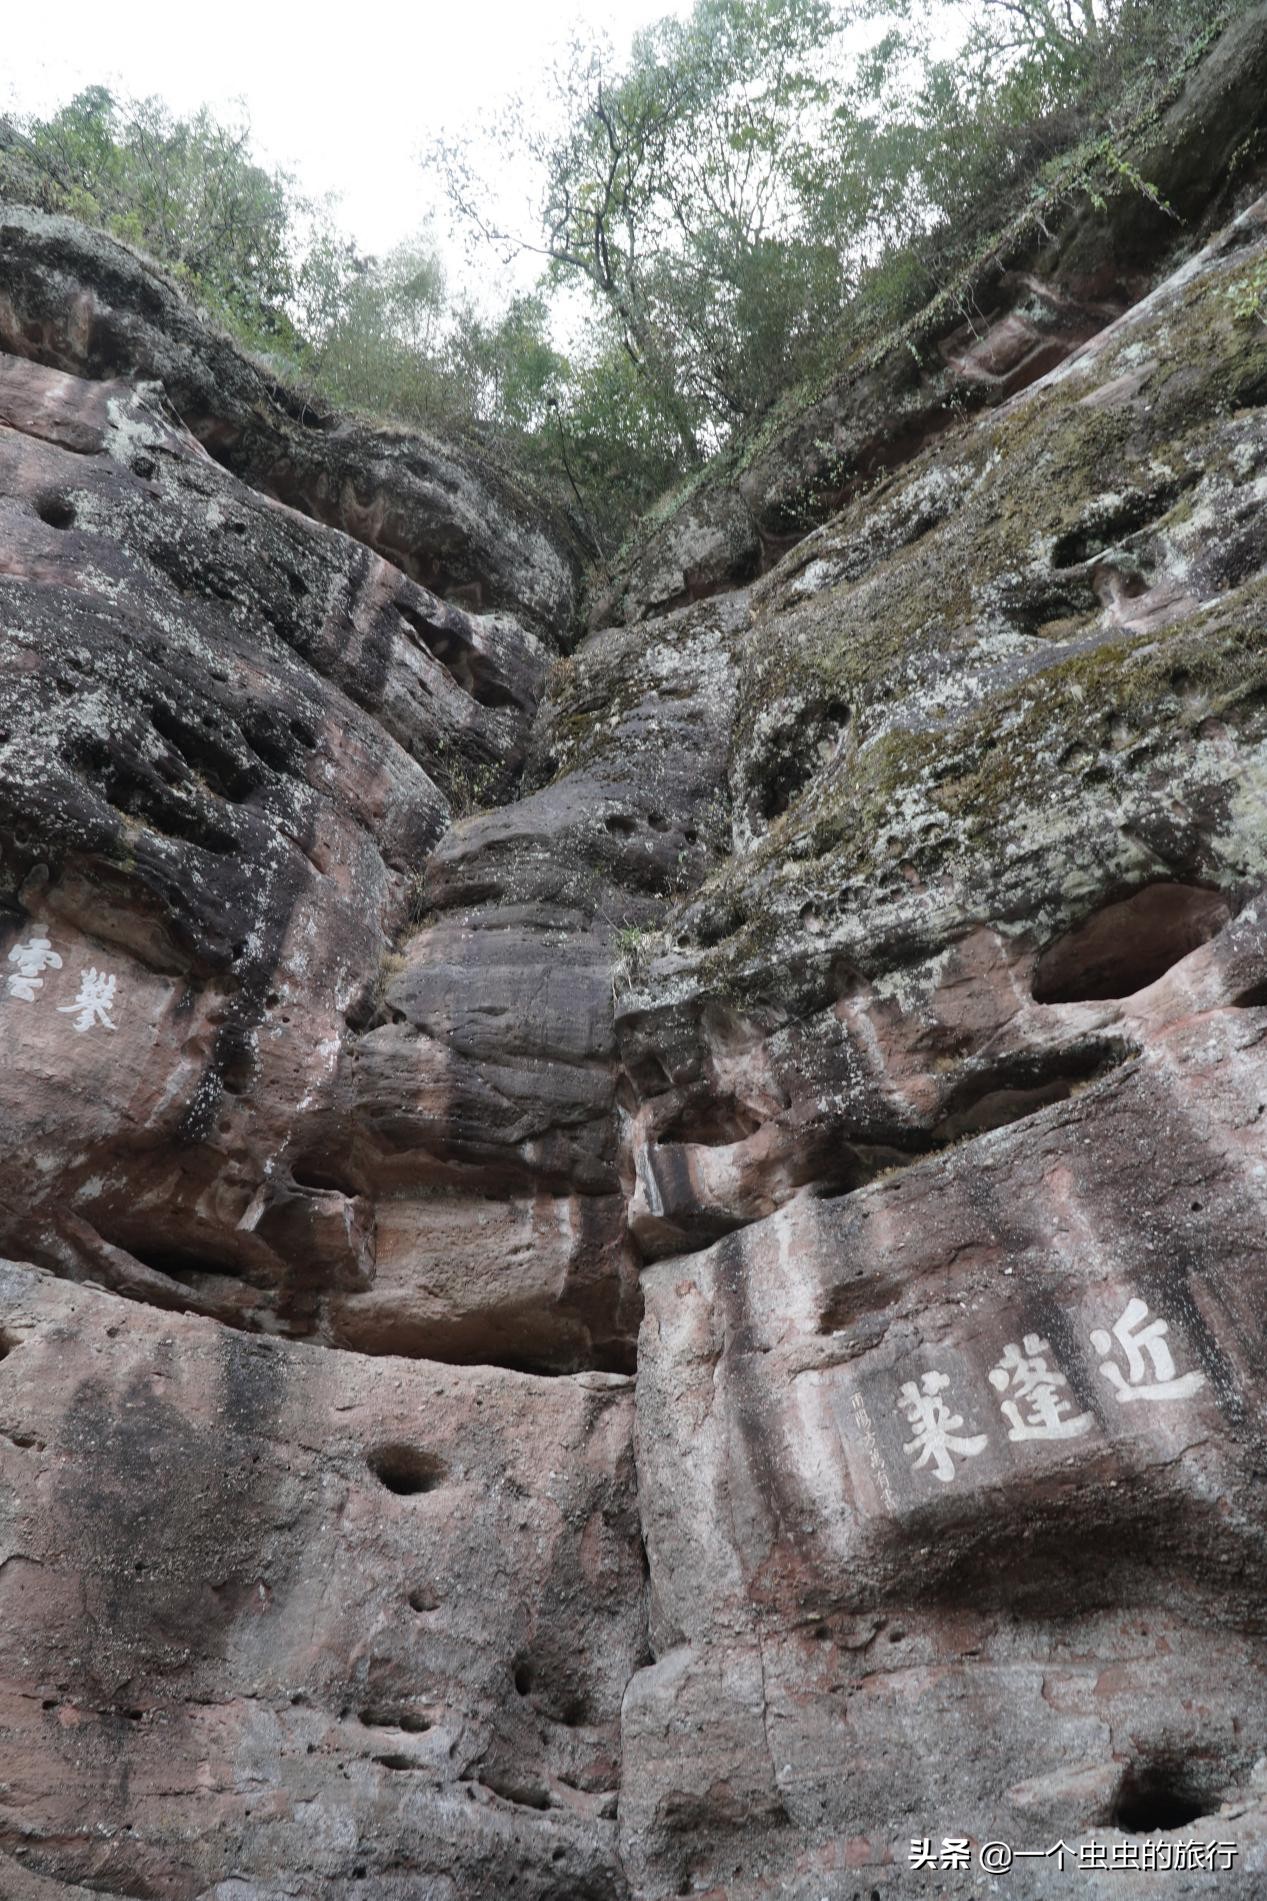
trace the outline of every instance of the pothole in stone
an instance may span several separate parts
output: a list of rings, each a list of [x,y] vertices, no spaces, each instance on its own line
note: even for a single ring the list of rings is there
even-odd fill
[[[734,1098],[719,1100],[699,1100],[684,1105],[659,1131],[656,1138],[658,1144],[680,1144],[700,1146],[728,1146],[750,1137],[762,1126],[760,1119]]]
[[[527,1807],[541,1811],[549,1809],[551,1805],[549,1792],[539,1785],[518,1783],[506,1778],[486,1776],[479,1778],[480,1786],[502,1800],[517,1806]]]
[[[243,1285],[251,1285],[245,1264],[228,1253],[209,1253],[156,1238],[152,1241],[132,1237],[127,1229],[112,1227],[102,1238],[129,1254],[140,1266],[192,1291],[233,1282]]]
[[[1217,891],[1189,884],[1154,883],[1102,907],[1043,951],[1035,969],[1032,990],[1035,1001],[1044,1004],[1110,1000],[1128,997],[1157,981],[1167,970],[1217,934],[1230,919],[1230,907]]]
[[[440,1485],[445,1475],[445,1469],[441,1461],[419,1448],[402,1443],[389,1443],[371,1450],[367,1456],[367,1464],[374,1477],[388,1490],[397,1496],[415,1496],[432,1491]]]
[[[702,949],[712,949],[736,933],[743,927],[744,915],[738,906],[731,901],[722,900],[712,904],[707,902],[695,921],[695,940]]]
[[[537,1714],[551,1722],[567,1728],[582,1727],[590,1718],[590,1703],[585,1687],[575,1675],[574,1661],[557,1656],[542,1659],[520,1656],[512,1665],[512,1681],[517,1695],[525,1700],[530,1698]]]
[[[364,1191],[350,1168],[323,1152],[309,1151],[295,1159],[291,1166],[291,1177],[296,1186],[308,1188],[320,1192],[338,1192],[349,1198],[359,1197]]]
[[[835,700],[801,707],[763,736],[749,772],[749,788],[746,802],[749,827],[758,836],[789,809],[816,776],[827,769],[839,753],[851,715],[848,706]]]
[[[478,650],[460,623],[431,618],[408,602],[397,600],[396,607],[405,622],[460,689],[482,706],[491,709],[516,707],[519,703],[515,695],[497,675],[494,664]]]
[[[213,794],[232,803],[243,803],[262,783],[260,775],[236,755],[228,743],[194,725],[192,721],[161,702],[150,708],[150,718],[155,730],[167,743],[201,778]]]
[[[1064,570],[1080,566],[1117,546],[1126,538],[1152,526],[1174,506],[1180,495],[1198,479],[1198,472],[1194,470],[1186,480],[1161,484],[1152,492],[1135,491],[1105,499],[1098,509],[1093,507],[1080,523],[1059,537],[1052,548],[1051,560],[1054,570]]]
[[[64,497],[49,496],[40,498],[36,505],[36,513],[41,521],[58,531],[65,531],[74,526],[76,519],[76,512],[72,503]]]
[[[255,1069],[255,1052],[248,1033],[240,1025],[225,1025],[217,1040],[216,1057],[220,1081],[225,1092],[235,1096],[243,1095],[249,1088]]]
[[[365,1728],[398,1730],[413,1734],[424,1734],[433,1726],[429,1720],[410,1710],[390,1710],[379,1708],[368,1708],[359,1712],[359,1721]]]
[[[1218,1810],[1218,1798],[1201,1784],[1201,1779],[1188,1764],[1164,1759],[1129,1765],[1121,1781],[1109,1817],[1110,1824],[1127,1834],[1147,1834],[1181,1830]]]
[[[970,1072],[946,1100],[946,1113],[933,1132],[934,1141],[951,1142],[1006,1127],[1032,1116],[1053,1103],[1070,1099],[1075,1091],[1108,1074],[1128,1060],[1133,1052],[1119,1043],[1088,1043],[1081,1048],[1019,1053],[992,1066],[985,1074]]]

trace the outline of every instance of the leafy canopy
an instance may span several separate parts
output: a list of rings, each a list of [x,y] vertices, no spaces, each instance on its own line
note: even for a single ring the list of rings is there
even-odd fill
[[[245,124],[225,125],[206,111],[182,120],[155,98],[131,103],[91,86],[48,119],[27,121],[20,141],[57,202],[152,252],[250,345],[335,402],[479,441],[557,490],[597,553],[617,540],[633,514],[755,422],[792,386],[827,375],[844,352],[902,319],[949,282],[1010,215],[1076,180],[1096,203],[1095,165],[1071,163],[1078,152],[1099,154],[1100,172],[1139,184],[1117,144],[1215,28],[1250,0],[697,0],[686,18],[664,18],[636,36],[623,60],[604,41],[572,39],[528,96],[510,101],[466,139],[436,139],[426,154],[483,280],[489,253],[537,261],[539,280],[490,311],[451,279],[428,232],[383,259],[366,258],[289,176],[256,160]],[[532,201],[519,221],[508,210],[507,178],[530,181]]]

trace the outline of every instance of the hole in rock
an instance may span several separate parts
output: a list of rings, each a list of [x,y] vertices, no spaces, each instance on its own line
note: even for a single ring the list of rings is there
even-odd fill
[[[677,1143],[704,1146],[727,1146],[752,1136],[762,1125],[760,1119],[734,1099],[721,1101],[704,1099],[697,1103],[684,1105],[659,1132],[656,1139],[659,1144]]]
[[[1094,512],[1081,524],[1061,536],[1053,546],[1051,560],[1057,570],[1079,566],[1118,545],[1125,538],[1150,526],[1168,512],[1183,491],[1197,478],[1195,472],[1189,481],[1164,484],[1152,493],[1133,491],[1112,499],[1112,505]]]
[[[842,703],[833,701],[807,706],[765,735],[752,771],[748,807],[749,823],[759,832],[788,810],[814,777],[833,761],[850,718],[850,709]]]
[[[1216,935],[1230,917],[1230,907],[1218,892],[1190,884],[1148,884],[1128,897],[1106,905],[1046,949],[1037,961],[1032,994],[1039,1004],[1108,1000],[1131,996],[1152,983],[1193,950]]]
[[[550,1807],[550,1798],[547,1790],[537,1785],[523,1785],[499,1778],[495,1780],[487,1775],[480,1779],[483,1787],[499,1798],[513,1804],[544,1811]]]
[[[364,1192],[350,1170],[342,1166],[339,1161],[320,1153],[310,1152],[297,1158],[291,1165],[291,1177],[296,1186],[326,1192],[337,1192],[349,1198],[357,1197]]]
[[[771,759],[763,773],[757,789],[758,806],[761,816],[768,821],[786,812],[812,775],[814,761],[805,757],[799,757],[789,751]]]
[[[205,1282],[228,1279],[243,1281],[239,1263],[228,1258],[217,1258],[177,1245],[147,1245],[120,1238],[118,1230],[112,1229],[104,1238],[128,1252],[141,1266],[195,1291]]]
[[[410,1591],[407,1600],[409,1606],[415,1613],[422,1614],[434,1611],[438,1608],[438,1599],[434,1593],[424,1588],[420,1587]]]
[[[1130,1766],[1123,1777],[1109,1818],[1112,1825],[1129,1834],[1145,1834],[1183,1829],[1218,1808],[1217,1800],[1201,1789],[1183,1764],[1164,1760]]]
[[[407,1733],[421,1734],[427,1732],[432,1726],[430,1721],[409,1710],[389,1710],[377,1708],[363,1709],[359,1714],[359,1722],[366,1728],[398,1729]]]
[[[399,1496],[413,1496],[431,1491],[440,1484],[444,1475],[444,1467],[438,1459],[418,1448],[400,1443],[391,1443],[374,1449],[367,1456],[367,1463],[371,1472],[386,1489]]]
[[[1128,1059],[1130,1051],[1116,1044],[1090,1043],[1080,1048],[1017,1053],[997,1064],[985,1075],[971,1075],[947,1097],[946,1114],[933,1133],[936,1142],[957,1140],[1014,1124],[1058,1101],[1068,1100],[1075,1089],[1111,1072]]]
[[[398,601],[396,605],[403,619],[437,661],[444,667],[456,684],[479,704],[490,709],[514,706],[518,703],[515,696],[496,676],[491,662],[478,650],[456,622],[450,625],[438,624],[409,604]]]
[[[254,1051],[250,1041],[231,1039],[227,1030],[222,1040],[229,1047],[222,1047],[217,1053],[221,1083],[225,1091],[232,1095],[242,1095],[249,1088],[254,1071]]]
[[[385,1754],[373,1758],[375,1763],[391,1771],[413,1771],[421,1769],[424,1765],[413,1758],[402,1754]]]
[[[703,948],[712,949],[739,931],[744,924],[744,915],[735,904],[722,902],[716,906],[705,909],[695,923],[695,935],[697,943]]]
[[[518,1695],[522,1697],[527,1697],[532,1689],[533,1677],[530,1666],[525,1662],[521,1661],[515,1666],[513,1674],[514,1687]]]
[[[155,729],[203,780],[212,793],[236,804],[245,801],[261,782],[258,772],[248,768],[236,758],[227,744],[204,732],[166,706],[159,704],[151,708],[151,719]]]
[[[243,722],[243,731],[248,744],[265,765],[284,775],[290,773],[295,763],[294,747],[290,742],[292,734],[291,728],[269,710],[265,709]]]
[[[1039,575],[1028,573],[998,587],[999,606],[1015,631],[1028,638],[1058,637],[1063,627],[1068,633],[1083,616],[1098,610],[1099,601],[1090,582],[1085,576]]]
[[[67,499],[60,497],[44,497],[36,503],[36,513],[45,524],[59,531],[69,530],[75,524],[76,514],[74,507]]]

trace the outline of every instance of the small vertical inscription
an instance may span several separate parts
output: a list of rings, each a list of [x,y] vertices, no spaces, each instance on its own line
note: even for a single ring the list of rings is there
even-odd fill
[[[897,1505],[872,1421],[861,1392],[855,1390],[851,1399],[851,1408],[855,1422],[885,1508],[892,1513],[896,1513]]]

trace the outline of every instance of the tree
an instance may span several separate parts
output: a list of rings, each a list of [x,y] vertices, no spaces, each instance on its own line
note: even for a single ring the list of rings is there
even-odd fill
[[[142,247],[185,277],[208,301],[250,333],[268,337],[289,333],[285,306],[294,289],[293,226],[302,203],[286,173],[265,170],[250,155],[248,125],[224,125],[204,109],[190,119],[178,119],[156,98],[124,104],[103,86],[84,89],[50,119],[30,121],[25,128],[31,151],[53,172],[74,210]]]
[[[426,234],[392,252],[381,264],[367,258],[343,256],[326,248],[305,262],[306,333],[310,348],[310,370],[322,390],[336,401],[429,427],[445,416],[455,420],[471,406],[460,399],[444,356],[448,305],[443,267]]]
[[[647,395],[676,435],[682,460],[697,464],[705,448],[767,403],[785,381],[805,337],[843,293],[839,246],[815,223],[808,187],[821,167],[814,136],[830,128],[826,72],[837,28],[827,0],[699,0],[688,20],[665,19],[636,37],[628,64],[619,68],[606,48],[574,45],[551,79],[556,123],[543,129],[540,113],[516,101],[500,124],[498,138],[543,180],[537,229],[515,234],[498,213],[497,193],[481,175],[470,145],[440,144],[431,150],[460,218],[495,244],[542,255],[554,281],[584,284],[604,315]]]
[[[550,314],[545,297],[540,294],[515,294],[501,315],[492,320],[481,317],[468,301],[455,310],[446,352],[453,373],[471,394],[474,411],[487,425],[524,439],[545,428],[558,404],[569,373],[568,361],[555,349],[550,337]]]

